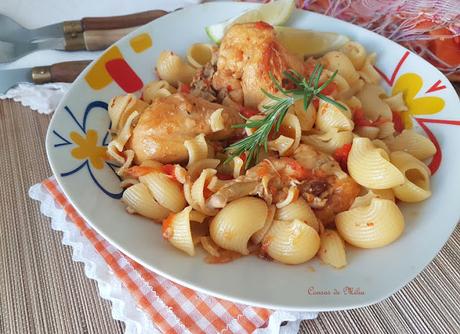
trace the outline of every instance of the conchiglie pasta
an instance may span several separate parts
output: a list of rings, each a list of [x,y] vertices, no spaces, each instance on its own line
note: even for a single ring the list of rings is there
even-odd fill
[[[187,59],[188,61],[193,67],[198,68],[202,67],[206,64],[211,61],[212,55],[212,47],[210,44],[202,43],[195,43],[190,46],[187,51]]]
[[[150,191],[157,202],[164,207],[174,212],[178,212],[182,210],[186,205],[186,203],[182,189],[182,186],[177,182],[168,177],[167,175],[160,172],[155,171],[148,174],[139,177],[140,182],[146,185]]]
[[[304,108],[303,101],[299,100],[294,103],[294,105],[290,107],[290,111],[291,109],[297,117],[299,121],[301,130],[304,131],[308,131],[312,129],[314,125],[316,118],[316,110],[312,102],[309,104],[306,110]]]
[[[129,116],[134,112],[142,113],[146,108],[148,104],[131,94],[121,96],[117,96],[111,99],[108,106],[108,111],[109,117],[111,121],[111,132],[118,133],[122,129],[126,122]]]
[[[299,145],[301,136],[301,129],[299,120],[297,116],[288,113],[283,120],[280,127],[280,133],[284,136],[293,139],[293,142],[286,152],[283,152],[283,155],[291,155]]]
[[[145,85],[142,91],[142,98],[146,103],[150,104],[157,98],[168,96],[178,91],[165,80],[156,80],[150,82]]]
[[[356,197],[351,206],[350,205],[350,209],[353,209],[357,207],[370,205],[371,202],[373,198],[377,198],[389,200],[394,202],[395,198],[394,193],[392,189],[365,189],[365,193],[363,195]]]
[[[222,115],[223,108],[219,108],[212,113],[210,117],[210,126],[212,131],[215,132],[219,131],[224,129],[224,121]]]
[[[352,63],[348,57],[342,52],[336,51],[330,51],[324,55],[322,59],[326,62],[326,69],[333,71],[338,71],[338,74],[345,78],[348,83],[352,85],[360,78]]]
[[[404,97],[402,92],[400,92],[396,94],[387,98],[383,99],[385,103],[387,103],[392,111],[399,112],[407,111],[408,109],[404,101]]]
[[[255,244],[260,244],[272,225],[276,211],[276,206],[274,205],[269,205],[267,213],[267,217],[263,227],[252,235],[251,237],[251,241]]]
[[[178,56],[174,53],[170,51],[161,52],[157,61],[156,68],[158,74],[161,79],[166,80],[170,84],[177,87],[179,82],[187,84],[191,82],[196,71],[193,67],[185,62]]]
[[[204,169],[214,169],[220,164],[220,160],[216,159],[203,159],[194,162],[188,166],[187,171],[188,169],[188,174],[190,178],[192,181],[196,180]]]
[[[190,213],[193,207],[188,206],[180,212],[175,214],[171,214],[168,218],[163,221],[162,229],[163,231],[163,237],[171,243],[175,247],[191,256],[195,256],[195,249],[192,237],[190,225]]]
[[[268,142],[268,147],[271,151],[275,151],[279,153],[281,157],[282,156],[286,156],[290,149],[294,144],[294,139],[281,135],[275,139]]]
[[[276,207],[279,209],[285,207],[295,201],[296,201],[299,196],[299,191],[296,185],[294,185],[289,188],[286,196],[283,200],[276,203]]]
[[[315,256],[320,246],[320,238],[316,230],[302,221],[296,219],[292,221],[287,221],[275,220],[264,239],[262,249],[272,258],[282,263],[289,264],[298,264],[306,262]]]
[[[403,151],[408,153],[420,160],[424,160],[433,156],[436,152],[436,148],[429,138],[417,133],[414,129],[405,129],[391,141],[387,144],[392,151]]]
[[[425,164],[406,152],[398,151],[390,154],[391,162],[404,174],[405,178],[404,184],[393,188],[394,193],[397,198],[405,202],[419,202],[424,200],[431,196],[430,185],[430,170]]]
[[[193,139],[184,141],[184,145],[186,148],[188,152],[188,158],[189,156],[187,168],[188,167],[197,161],[202,160],[207,158],[208,154],[208,145],[205,139],[205,138],[204,134],[199,134]]]
[[[355,128],[355,132],[361,137],[365,137],[371,139],[376,139],[379,135],[380,130],[378,127],[372,126],[360,126]]]
[[[379,74],[374,67],[376,54],[374,53],[367,57],[362,67],[359,71],[359,74],[362,79],[367,83],[377,84],[380,80],[380,76]]]
[[[190,201],[188,198],[187,200],[192,206],[196,210],[208,215],[213,216],[217,214],[217,210],[208,207],[205,196],[205,189],[207,185],[210,181],[212,177],[216,174],[216,169],[204,169],[198,179],[192,184],[190,191]],[[186,190],[184,186],[184,193]]]
[[[362,104],[360,100],[355,96],[353,96],[350,98],[345,100],[344,102],[347,106],[348,108],[352,110],[355,109],[360,109],[362,108]]]
[[[374,139],[373,141],[372,139],[372,143],[376,148],[380,148],[383,149],[388,155],[391,152],[387,144],[383,141],[379,139]]]
[[[249,252],[247,245],[249,240],[254,233],[263,228],[267,218],[268,210],[266,203],[262,200],[254,197],[244,197],[230,203],[221,210],[213,219],[210,225],[210,233],[211,237],[216,244],[225,249],[235,251],[248,256]]]
[[[378,138],[381,139],[385,139],[393,136],[395,132],[394,123],[390,121],[382,123],[378,126],[379,130]]]
[[[125,122],[118,135],[110,142],[110,146],[112,146],[116,148],[119,152],[123,151],[125,145],[131,136],[132,134],[132,125],[137,118],[138,118],[139,114],[136,110],[129,115],[129,116]]]
[[[321,100],[319,105],[316,122],[316,126],[319,130],[326,131],[332,128],[344,131],[349,131],[353,130],[354,124],[351,119],[351,113],[348,109],[344,111],[338,108],[330,103]]]
[[[284,207],[277,210],[275,217],[276,220],[291,221],[296,219],[300,220],[304,222],[313,228],[317,231],[319,231],[319,222],[315,215],[313,211],[307,203],[301,196],[297,200]]]
[[[349,58],[356,70],[360,70],[362,66],[363,66],[367,56],[367,53],[364,47],[359,43],[353,41],[349,41],[339,50],[341,51]]]
[[[232,182],[224,186],[217,192],[210,197],[208,201],[208,206],[211,208],[221,208],[225,207],[227,203],[235,200],[245,196],[255,194],[260,184],[258,181],[249,181],[245,182]]]
[[[153,196],[145,185],[141,183],[138,183],[131,186],[125,190],[123,194],[122,201],[127,205],[128,211],[132,213],[136,213],[159,222],[166,218],[170,213],[171,211],[165,208],[156,202]]]
[[[320,236],[320,247],[318,253],[319,258],[325,263],[330,265],[336,268],[342,268],[347,265],[347,261],[345,249],[345,245],[342,239],[338,233],[334,230],[326,229]]]
[[[234,157],[232,161],[233,161],[233,172],[232,174],[235,179],[239,177],[243,169],[244,162],[242,158],[238,157]]]
[[[390,107],[381,98],[385,96],[385,92],[381,86],[373,84],[365,84],[361,90],[355,95],[360,100],[364,114],[368,119],[374,121],[381,117],[388,120],[392,120],[392,113]]]
[[[330,154],[334,153],[337,149],[343,147],[343,145],[351,143],[353,139],[353,133],[350,131],[339,131],[335,128],[332,128],[325,133],[317,135],[316,134],[304,136],[302,136],[301,142],[312,146],[316,149],[323,152]]]
[[[404,184],[404,176],[389,160],[388,154],[382,149],[376,148],[368,138],[358,138],[354,138],[351,150],[349,154],[347,164],[349,172],[353,179],[361,185],[368,188],[384,189],[393,187]]]
[[[376,248],[385,246],[393,242],[400,237],[404,229],[405,224],[403,215],[398,207],[393,201],[377,198],[373,198],[369,206],[361,206],[338,214],[335,220],[337,229],[340,235],[345,241],[354,246],[362,248]]]
[[[334,99],[338,98],[347,97],[353,95],[353,90],[355,89],[350,87],[350,85],[345,78],[340,75],[341,74],[336,73],[336,74],[332,80],[332,82],[335,86],[335,88],[330,94]],[[324,70],[321,76],[320,80],[323,81],[329,80],[332,76],[334,72],[328,70]],[[355,83],[353,86],[353,87],[357,84]]]

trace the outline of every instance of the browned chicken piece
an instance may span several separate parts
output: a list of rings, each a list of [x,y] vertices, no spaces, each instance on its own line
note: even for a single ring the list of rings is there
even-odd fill
[[[279,42],[276,37],[276,32],[272,26],[263,22],[256,23],[238,24],[231,27],[225,35],[220,46],[216,72],[213,77],[212,84],[216,91],[226,90],[238,98],[238,91],[242,92],[239,99],[244,98],[240,101],[234,101],[249,107],[256,107],[265,97],[261,89],[271,92],[277,92],[269,76],[269,72],[273,73],[276,78],[281,81],[283,71],[293,69],[303,74],[306,73],[306,68],[299,57],[288,52]]]
[[[189,140],[202,133],[210,140],[221,140],[233,137],[236,132],[231,126],[242,122],[238,112],[233,109],[187,94],[176,93],[172,95],[155,100],[141,115],[134,129],[127,146],[135,151],[135,163],[140,163],[145,160],[152,159],[164,163],[182,162],[188,160],[188,153],[183,141]],[[222,115],[225,128],[217,132],[212,131],[210,123],[211,114],[219,108],[223,108]]]
[[[309,145],[301,144],[296,150],[294,154],[294,158],[301,166],[312,171],[312,177],[299,184],[300,193],[315,211],[318,218],[325,224],[331,224],[338,213],[349,209],[355,198],[359,195],[361,188],[349,175],[342,171],[339,165],[333,158],[326,154],[316,150]]]

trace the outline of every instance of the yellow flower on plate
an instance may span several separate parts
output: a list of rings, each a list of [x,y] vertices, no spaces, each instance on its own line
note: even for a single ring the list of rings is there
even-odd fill
[[[92,130],[88,130],[85,137],[74,131],[70,133],[70,138],[78,146],[71,150],[71,154],[74,158],[82,160],[88,159],[90,163],[95,169],[102,169],[104,166],[104,162],[106,159],[106,147],[100,146],[97,145],[98,135],[96,131],[91,129]]]
[[[439,97],[428,96],[416,97],[423,85],[423,80],[417,73],[407,73],[400,76],[393,87],[392,91],[392,95],[395,95],[402,91],[408,110],[401,113],[402,119],[406,128],[413,128],[412,116],[419,115],[428,115],[438,113],[444,108],[445,104],[444,100]]]

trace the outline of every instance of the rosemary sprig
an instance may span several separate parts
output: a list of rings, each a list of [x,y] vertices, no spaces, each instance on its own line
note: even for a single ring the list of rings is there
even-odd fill
[[[268,152],[268,137],[273,128],[276,134],[279,130],[282,122],[290,106],[299,100],[303,100],[303,105],[305,112],[312,100],[316,97],[341,109],[346,110],[344,106],[321,93],[332,81],[338,72],[336,70],[329,79],[319,86],[319,82],[323,69],[323,65],[317,64],[314,69],[308,80],[299,73],[292,69],[283,72],[283,77],[294,84],[295,89],[284,89],[281,84],[270,71],[269,75],[271,80],[276,88],[282,96],[276,96],[264,90],[262,90],[265,95],[272,100],[269,104],[263,106],[263,112],[266,118],[259,120],[250,120],[244,124],[233,125],[234,128],[256,128],[255,132],[239,141],[234,143],[226,148],[229,153],[229,157],[227,161],[231,160],[235,157],[246,153],[246,169],[253,163],[257,163],[261,146]]]

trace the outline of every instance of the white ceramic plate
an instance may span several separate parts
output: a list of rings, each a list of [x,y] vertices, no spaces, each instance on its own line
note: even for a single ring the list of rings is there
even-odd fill
[[[208,41],[203,27],[229,18],[254,5],[239,3],[209,3],[204,5],[189,7],[156,20],[124,38],[80,75],[56,111],[50,125],[46,143],[49,160],[58,182],[79,213],[103,236],[126,254],[150,269],[180,284],[219,297],[242,303],[271,308],[318,311],[346,309],[372,304],[389,296],[413,279],[433,258],[448,239],[459,219],[458,195],[460,191],[460,159],[457,146],[460,141],[460,107],[458,97],[448,80],[430,64],[398,45],[376,34],[342,21],[306,11],[296,11],[288,24],[299,28],[338,32],[347,35],[378,55],[377,66],[388,78],[388,84],[382,81],[389,93],[397,88],[405,91],[406,101],[411,107],[410,112],[414,124],[420,123],[441,149],[430,167],[436,171],[432,179],[433,196],[423,204],[402,206],[406,221],[406,230],[399,240],[385,248],[373,250],[348,249],[348,267],[338,271],[315,260],[304,265],[292,266],[260,260],[252,255],[224,265],[208,265],[203,260],[203,253],[191,258],[176,250],[161,238],[161,227],[143,218],[127,214],[124,206],[117,198],[122,194],[117,177],[96,146],[103,147],[108,141],[109,118],[106,111],[107,102],[114,96],[133,90],[153,79],[155,62],[160,51],[167,49],[183,54],[191,43]]]

